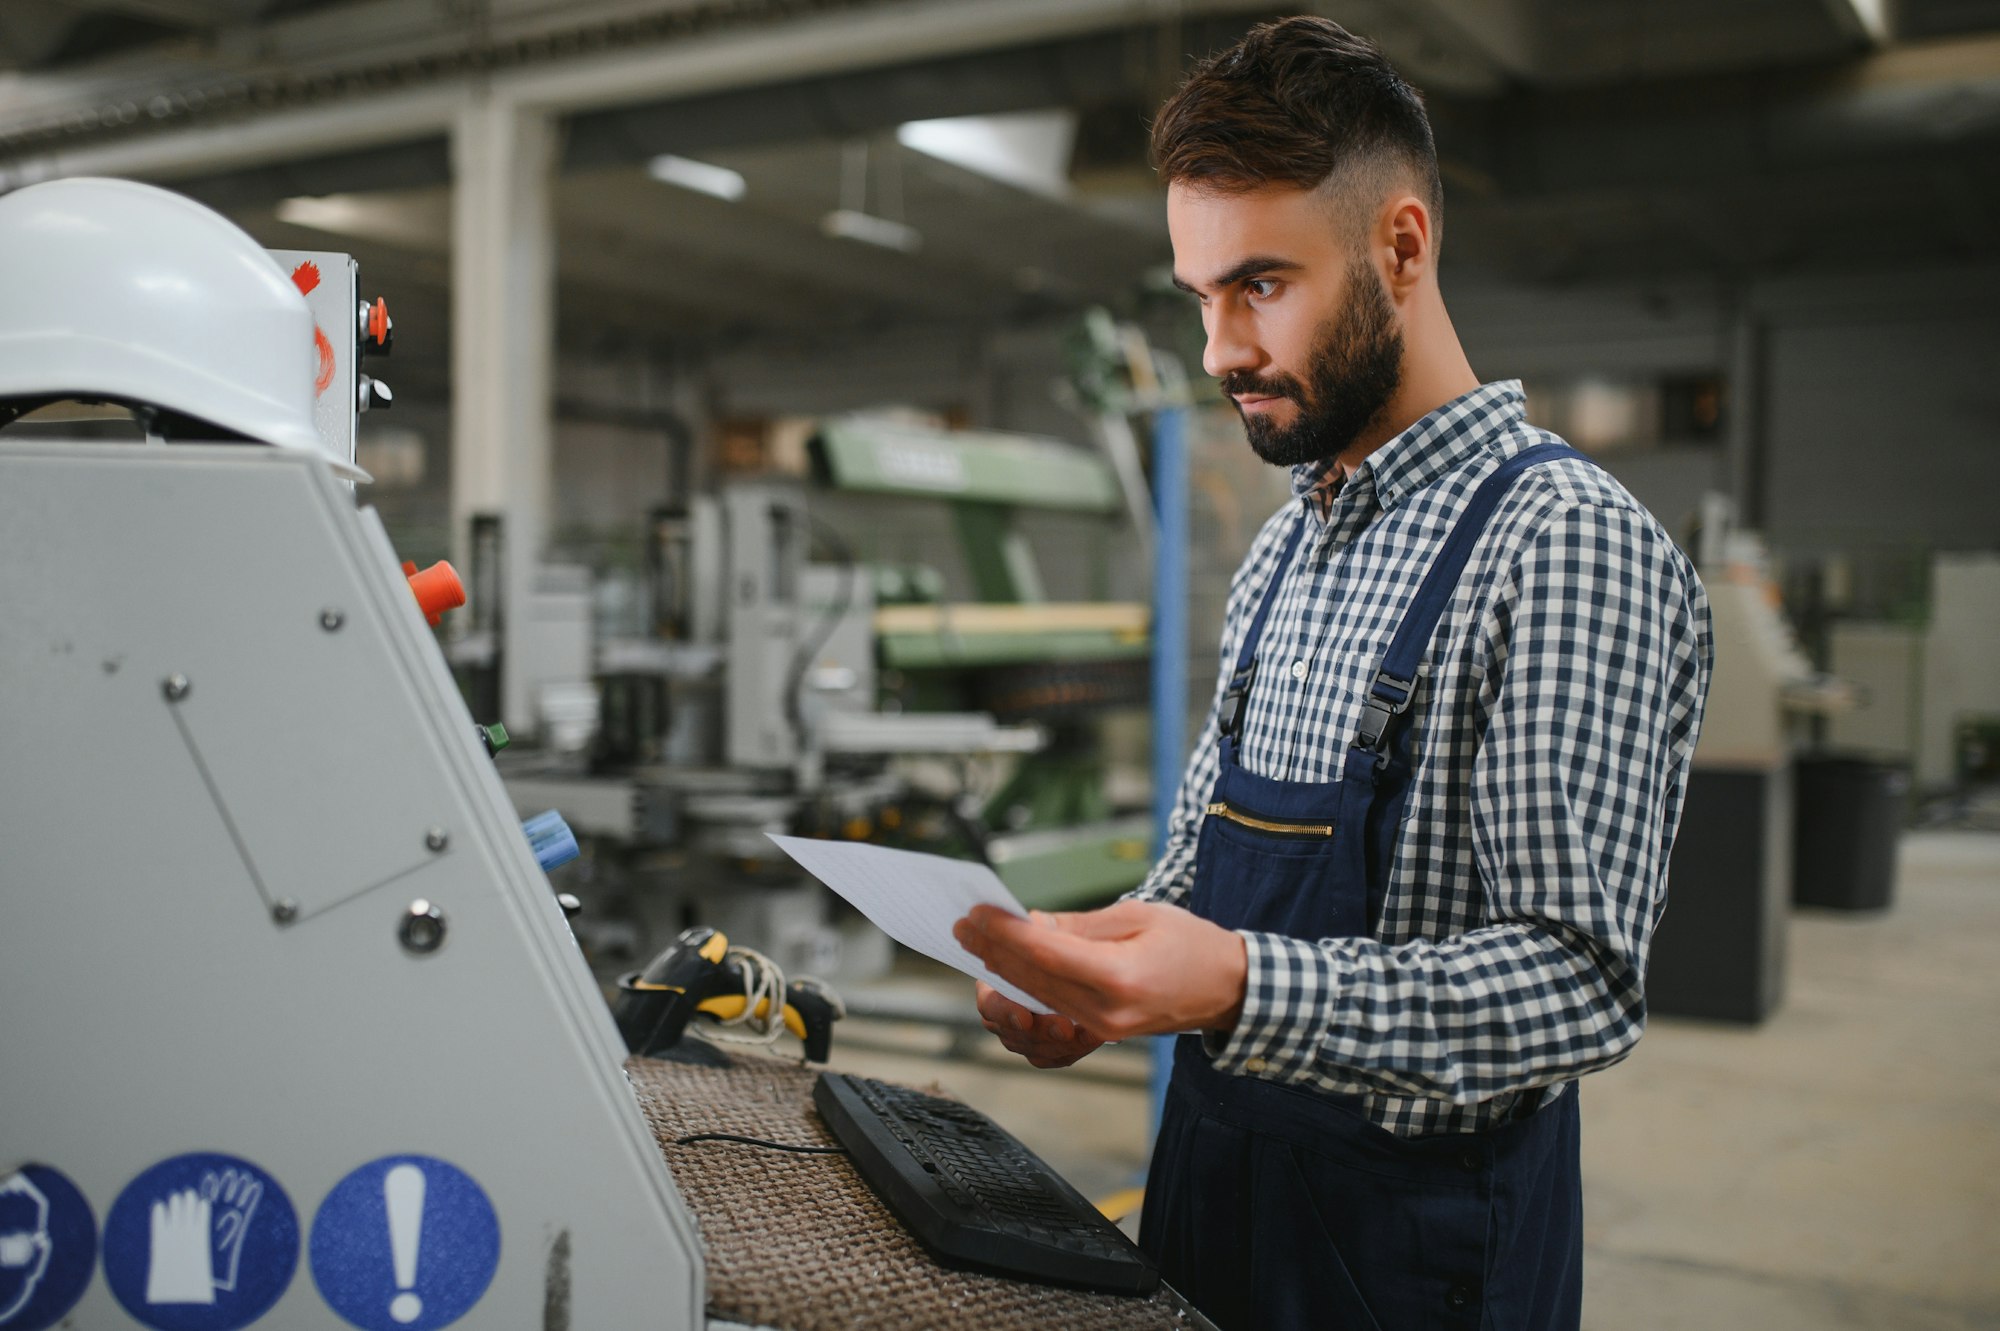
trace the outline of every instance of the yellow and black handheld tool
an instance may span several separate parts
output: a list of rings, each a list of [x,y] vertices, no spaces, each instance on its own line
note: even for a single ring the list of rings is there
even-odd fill
[[[697,1012],[720,1023],[744,1020],[756,987],[755,963],[731,950],[726,935],[708,926],[691,926],[643,971],[620,976],[613,1015],[630,1052],[655,1056],[677,1044]],[[824,1063],[829,1056],[832,1023],[843,1014],[839,1002],[815,980],[800,978],[785,986],[781,1018],[785,1028],[803,1041],[806,1061]],[[753,1028],[768,1028],[770,996],[759,996],[747,1019]]]

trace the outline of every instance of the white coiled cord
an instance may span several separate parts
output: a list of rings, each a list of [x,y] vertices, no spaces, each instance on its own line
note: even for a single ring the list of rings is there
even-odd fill
[[[771,1045],[785,1030],[783,1015],[788,989],[786,976],[774,961],[754,949],[731,945],[725,956],[743,962],[745,1005],[736,1016],[724,1019],[711,1016],[714,1026],[702,1030],[705,1037],[719,1042],[749,1045]],[[845,1016],[844,1002],[824,981],[812,976],[799,976],[798,982],[809,986],[828,1000],[837,1019]],[[723,1027],[744,1027],[744,1033],[729,1033]],[[757,1014],[761,1004],[765,1014],[760,1018]]]

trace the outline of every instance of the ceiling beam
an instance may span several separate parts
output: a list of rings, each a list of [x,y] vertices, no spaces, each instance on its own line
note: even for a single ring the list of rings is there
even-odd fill
[[[88,9],[99,12],[109,12],[169,25],[200,30],[255,17],[263,7],[260,0],[91,0]]]
[[[637,164],[658,153],[690,154],[749,146],[852,138],[887,130],[911,120],[1069,107],[1085,113],[1110,109],[1121,130],[1143,148],[1144,123],[1172,80],[1162,77],[1160,30],[1120,29],[797,80],[782,84],[674,97],[572,115],[566,125],[565,169]],[[1183,21],[1172,29],[1176,54],[1200,54],[1237,40],[1244,29],[1241,15]]]
[[[887,67],[1152,23],[1166,13],[1191,15],[1254,11],[1269,0],[1014,0],[973,5],[961,0],[905,0],[612,53],[482,75],[491,95],[516,105],[562,114],[673,97],[690,97],[732,89],[773,86],[854,70]],[[456,77],[421,86],[262,115],[245,121],[171,128],[0,163],[0,191],[42,179],[81,174],[107,174],[172,179],[439,136],[447,131],[474,80]]]

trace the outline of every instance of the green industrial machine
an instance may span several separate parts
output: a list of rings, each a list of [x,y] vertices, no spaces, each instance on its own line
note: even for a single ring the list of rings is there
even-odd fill
[[[872,619],[885,698],[898,709],[985,712],[1006,723],[1034,722],[1049,736],[1045,746],[1021,756],[1014,771],[972,824],[956,819],[946,848],[987,857],[1015,895],[1034,908],[1065,909],[1100,903],[1138,884],[1149,867],[1154,822],[1148,813],[1121,815],[1108,800],[1101,723],[1107,709],[1145,704],[1151,643],[1149,606],[1131,601],[1050,602],[1034,553],[1016,518],[1027,508],[1117,521],[1128,505],[1117,474],[1101,457],[1057,441],[1008,434],[932,430],[869,418],[828,421],[811,443],[816,479],[830,489],[946,504],[975,601],[947,601],[943,578],[927,570],[883,569]]]

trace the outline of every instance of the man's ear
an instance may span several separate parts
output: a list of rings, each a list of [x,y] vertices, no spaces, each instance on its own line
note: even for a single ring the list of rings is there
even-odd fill
[[[1378,222],[1377,248],[1383,259],[1385,283],[1392,298],[1400,304],[1435,268],[1435,251],[1432,215],[1422,200],[1412,195],[1394,196],[1385,206]]]

